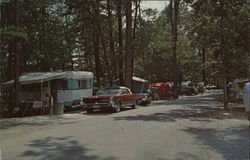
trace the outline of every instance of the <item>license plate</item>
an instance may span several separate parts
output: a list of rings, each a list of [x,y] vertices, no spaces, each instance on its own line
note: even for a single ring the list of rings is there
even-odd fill
[[[100,108],[100,105],[95,105],[92,107],[96,109]]]

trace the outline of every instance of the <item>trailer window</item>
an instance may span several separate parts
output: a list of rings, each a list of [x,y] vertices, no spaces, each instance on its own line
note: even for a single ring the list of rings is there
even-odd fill
[[[90,89],[91,87],[91,80],[79,80],[78,83],[78,89]]]

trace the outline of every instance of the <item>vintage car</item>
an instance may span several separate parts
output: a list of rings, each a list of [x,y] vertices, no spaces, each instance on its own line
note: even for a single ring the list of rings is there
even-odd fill
[[[82,103],[83,109],[87,111],[87,113],[90,113],[98,109],[111,109],[115,112],[119,112],[122,108],[130,106],[129,107],[135,108],[136,104],[140,101],[141,101],[142,97],[138,94],[133,94],[130,90],[129,88],[123,87],[117,86],[119,87],[110,87],[98,89],[95,96],[85,97],[82,98]]]

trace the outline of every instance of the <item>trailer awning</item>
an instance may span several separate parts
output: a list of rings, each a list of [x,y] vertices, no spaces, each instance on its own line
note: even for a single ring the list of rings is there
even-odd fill
[[[41,83],[47,81],[49,81],[55,79],[74,79],[89,78],[93,78],[93,74],[92,72],[78,71],[69,71],[65,72],[38,72],[28,73],[23,75],[19,77],[19,80],[20,84],[26,84]],[[9,86],[14,84],[14,80],[11,80],[1,84],[1,86]]]
[[[25,84],[40,83],[51,80],[55,79],[59,79],[67,77],[66,76],[65,72],[33,72],[35,73],[30,73],[20,76],[19,79],[20,84]],[[8,86],[14,84],[14,80],[11,80],[1,84],[1,86]]]

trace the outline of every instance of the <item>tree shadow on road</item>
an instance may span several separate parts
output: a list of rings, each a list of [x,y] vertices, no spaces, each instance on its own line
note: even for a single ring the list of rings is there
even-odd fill
[[[36,116],[32,117],[20,118],[7,119],[0,121],[0,130],[5,129],[9,129],[20,126],[44,126],[54,124],[62,124],[75,123],[76,119],[73,117],[57,116],[53,115],[55,116]]]
[[[185,105],[187,107],[191,107],[203,105],[214,105],[215,101],[218,101],[218,97],[222,95],[222,92],[220,91],[215,91],[217,92],[213,92],[210,94],[203,95],[189,96],[185,96],[181,97],[181,99],[172,100],[168,100],[158,101],[154,102],[155,105]]]
[[[92,150],[86,147],[88,146],[79,144],[76,140],[71,140],[71,137],[65,137],[59,138],[51,137],[47,137],[42,139],[32,140],[28,145],[31,149],[26,151],[21,154],[22,159],[27,159],[48,160],[100,160],[116,160],[116,158],[112,156],[113,157],[102,158],[96,155],[89,155],[88,152]]]
[[[167,112],[155,113],[147,115],[142,115],[128,116],[118,117],[114,117],[114,120],[123,120],[136,121],[134,120],[149,121],[168,122],[174,122],[177,120],[188,119],[192,121],[199,121],[210,122],[212,121],[211,118],[216,119],[223,119],[219,113],[223,110],[221,109],[217,108],[212,108],[205,106],[200,106],[198,107],[193,108],[177,109],[173,109]]]
[[[182,107],[179,109],[173,109],[169,111],[166,112],[154,113],[146,115],[125,116],[121,117],[114,117],[114,120],[126,120],[133,121],[137,120],[146,121],[171,122],[175,122],[177,120],[187,119],[191,121],[198,121],[211,122],[213,118],[214,119],[235,119],[233,118],[242,119],[247,119],[247,115],[244,111],[244,108],[240,108],[236,109],[231,108],[230,111],[225,111],[223,107],[218,107],[217,100],[216,102],[216,97],[222,93],[218,91],[210,94],[196,97],[186,97],[183,99],[174,100],[166,101],[161,101],[157,103],[153,103],[156,105],[164,105],[167,107],[171,107],[172,104],[175,107],[177,105]]]
[[[245,127],[231,128],[224,130],[218,130],[203,128],[197,128],[189,127],[185,129],[182,130],[196,136],[196,139],[204,145],[209,146],[209,149],[214,150],[218,153],[222,155],[224,159],[229,160],[249,160],[250,151],[249,143],[250,145],[249,136],[249,126],[243,126]]]
[[[173,159],[174,158],[169,158],[163,157],[165,158],[159,157],[161,158],[155,158],[155,160],[196,160],[200,160],[200,158],[193,154],[184,152],[178,152],[175,156],[175,158]]]

